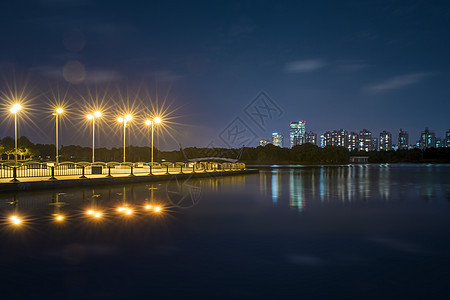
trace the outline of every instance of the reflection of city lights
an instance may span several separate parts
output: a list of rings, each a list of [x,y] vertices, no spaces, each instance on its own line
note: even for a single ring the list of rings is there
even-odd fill
[[[101,218],[102,216],[103,215],[99,212],[96,212],[94,215],[95,218]]]
[[[89,215],[93,215],[94,213],[94,211],[92,210],[88,210],[86,213]]]
[[[130,215],[133,213],[132,209],[128,208],[125,210],[125,214]]]
[[[22,223],[22,219],[18,218],[20,217],[14,216],[12,216],[9,218],[11,222],[15,225],[20,225]]]
[[[161,212],[162,210],[163,209],[159,206],[156,206],[154,209],[155,212]]]
[[[149,210],[153,208],[153,206],[151,205],[146,205],[143,207],[147,210]]]
[[[125,207],[121,207],[117,208],[118,213],[119,212],[121,212],[125,211]]]

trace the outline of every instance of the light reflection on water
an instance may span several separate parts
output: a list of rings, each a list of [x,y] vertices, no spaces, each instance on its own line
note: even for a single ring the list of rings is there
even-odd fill
[[[368,299],[398,299],[402,298],[449,299],[450,292],[446,286],[450,266],[448,237],[450,225],[450,166],[398,165],[356,165],[283,168],[263,168],[259,174],[244,176],[214,177],[182,181],[29,192],[13,194],[0,194],[0,265],[4,276],[0,282],[7,299],[58,298],[63,294],[73,299],[144,299],[151,295],[163,298],[248,299]],[[29,288],[23,290],[24,281]]]
[[[260,193],[264,195],[271,194],[274,205],[280,205],[280,201],[289,198],[289,206],[296,209],[300,212],[304,211],[308,205],[317,201],[324,202],[334,202],[349,203],[357,201],[381,201],[385,202],[402,200],[419,197],[428,200],[438,197],[447,198],[450,192],[448,178],[450,170],[450,166],[443,165],[430,167],[422,165],[396,165],[383,164],[379,165],[322,166],[309,166],[287,168],[263,169],[260,174]],[[267,183],[272,183],[269,187]]]

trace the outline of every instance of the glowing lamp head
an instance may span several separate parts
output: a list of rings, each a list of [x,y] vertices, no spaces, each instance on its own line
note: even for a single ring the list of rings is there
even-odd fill
[[[55,215],[55,220],[60,222],[64,221],[65,217],[62,215],[57,215],[56,217]]]
[[[152,209],[152,205],[145,205],[145,209],[148,210]]]
[[[91,120],[95,117],[91,114],[90,114],[86,116],[88,117],[87,118],[90,120]]]
[[[101,112],[100,111],[96,111],[94,114],[95,117],[98,118],[102,116]]]
[[[154,211],[159,213],[160,211],[161,213],[162,209],[160,206],[156,206],[154,209]]]
[[[56,109],[56,113],[61,114],[65,111],[61,108],[57,108],[59,109]]]
[[[125,117],[125,120],[129,121],[132,120],[132,116],[129,114],[128,113]]]
[[[146,120],[145,123],[147,125],[151,125],[152,122],[150,120]]]
[[[9,218],[11,222],[15,225],[19,225],[23,222],[22,221],[19,217],[16,216],[12,216]]]
[[[118,120],[118,122],[122,123],[124,120],[122,117],[119,117]]]
[[[11,107],[10,112],[16,114],[20,109],[21,111],[22,106],[19,104],[14,104],[12,108]]]
[[[95,218],[101,218],[102,217],[102,213],[98,212],[95,212],[94,215]]]
[[[154,119],[155,124],[156,123],[157,124],[161,123],[161,118],[157,117]]]

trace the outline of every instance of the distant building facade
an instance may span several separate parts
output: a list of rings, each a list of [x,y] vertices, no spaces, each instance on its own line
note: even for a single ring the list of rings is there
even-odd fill
[[[267,144],[271,144],[271,141],[268,139],[260,139],[259,145],[262,146],[266,146]]]
[[[290,136],[290,145],[289,143],[290,148],[291,148],[297,145],[301,145],[301,144],[305,143],[305,132],[306,127],[305,126],[306,122],[304,121],[294,121],[290,122],[290,128],[289,132]]]
[[[398,139],[398,149],[401,150],[407,150],[409,147],[409,137],[408,132],[401,129],[399,130]]]
[[[372,138],[371,149],[370,151],[377,151],[378,149],[378,138]]]
[[[429,130],[428,126],[421,134],[419,142],[419,148],[423,150],[424,149],[436,147],[436,140],[435,133]]]
[[[367,152],[372,150],[372,134],[369,130],[365,129],[363,129],[359,134],[359,150],[361,151],[365,151]]]
[[[311,131],[307,133],[305,133],[305,143],[310,143],[316,145],[317,145],[317,134]]]
[[[275,132],[273,133],[272,134],[272,144],[279,147],[283,147],[283,135],[280,133]]]
[[[386,131],[382,131],[379,136],[379,150],[382,151],[388,151],[392,150],[392,135],[391,133]]]
[[[358,142],[359,138],[357,133],[355,132],[351,132],[348,134],[347,143],[347,149],[350,151],[357,150],[358,148]]]

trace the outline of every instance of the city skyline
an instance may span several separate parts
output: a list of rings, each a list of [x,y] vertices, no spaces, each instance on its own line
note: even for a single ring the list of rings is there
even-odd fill
[[[446,13],[450,7],[449,2],[429,3],[421,1],[359,1],[308,3],[258,1],[235,1],[217,4],[205,1],[190,3],[143,2],[128,6],[90,0],[84,1],[34,1],[24,10],[21,3],[9,2],[1,10],[0,90],[5,91],[13,77],[28,79],[35,108],[46,108],[46,97],[40,93],[60,87],[63,95],[68,88],[71,103],[76,107],[80,99],[77,90],[109,89],[117,102],[117,90],[148,90],[155,101],[156,95],[174,108],[180,124],[161,146],[167,149],[177,148],[178,143],[188,146],[240,146],[225,139],[222,133],[235,124],[243,125],[255,137],[270,136],[269,128],[284,131],[285,120],[305,119],[316,133],[341,128],[353,131],[369,128],[374,132],[394,132],[401,127],[409,131],[411,141],[418,140],[420,132],[426,127],[433,129],[439,137],[448,129],[447,115],[450,93],[447,86],[450,79],[449,43],[445,37],[450,21]],[[263,124],[256,122],[247,108],[260,91],[265,91],[280,110]],[[33,119],[36,124],[22,124],[18,131],[36,142],[53,143],[50,122],[36,113]],[[89,136],[75,134],[73,144],[89,145]],[[1,136],[11,135],[11,125],[4,122],[0,132]],[[118,146],[120,142],[104,140],[103,145],[107,147]],[[72,144],[63,138],[71,133],[62,134],[61,144]],[[248,140],[249,146],[258,144],[255,138]],[[150,106],[148,97],[140,99]]]

